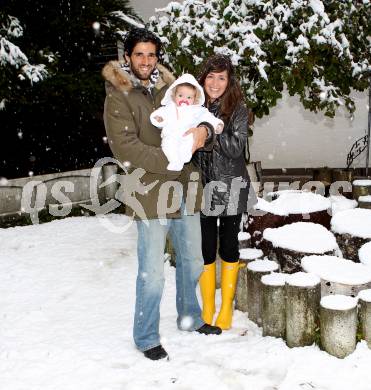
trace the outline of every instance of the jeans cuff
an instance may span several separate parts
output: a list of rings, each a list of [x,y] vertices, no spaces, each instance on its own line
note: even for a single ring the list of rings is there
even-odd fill
[[[178,324],[178,329],[182,331],[186,331],[191,332],[195,331],[202,327],[205,323],[202,319],[201,317],[196,321],[195,319],[194,324],[195,325],[187,329],[182,328],[178,322],[177,326]]]
[[[151,349],[161,345],[161,343],[157,342],[159,343],[156,343],[147,347],[142,348],[138,347],[137,346],[138,350],[140,350],[142,352],[144,352]]]

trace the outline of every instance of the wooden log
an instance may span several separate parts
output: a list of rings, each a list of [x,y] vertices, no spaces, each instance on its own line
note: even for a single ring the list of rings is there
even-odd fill
[[[360,249],[363,245],[371,240],[359,237],[353,236],[351,234],[345,233],[344,234],[334,233],[336,240],[344,258],[351,260],[358,263],[359,261],[358,253]]]
[[[332,176],[332,182],[341,181],[346,181],[352,183],[354,178],[355,173],[354,169],[333,169]]]
[[[361,332],[362,338],[366,341],[369,348],[371,348],[371,289],[367,290],[364,290],[358,294],[359,302],[359,315],[361,328]]]
[[[351,260],[355,262],[359,262],[358,253],[360,247],[371,240],[371,210],[358,208],[341,211],[337,213],[332,217],[331,224],[331,230],[335,235],[338,244],[341,251],[342,251],[343,257]]]
[[[287,191],[283,191],[275,201],[271,202],[270,212],[274,212],[276,214],[284,214],[285,216],[284,225],[297,222],[308,222],[317,223],[328,229],[330,228],[331,214],[330,216],[331,205],[331,201],[320,194],[309,192],[310,185],[316,186],[318,183],[322,185],[322,183],[312,181],[314,182],[308,182],[308,190],[299,192]],[[267,208],[267,207],[263,202],[262,207]]]
[[[293,273],[303,271],[301,263],[302,259],[307,256],[311,255],[310,253],[306,253],[294,251],[287,249],[278,247],[274,247],[272,243],[264,239],[261,246],[265,256],[279,264],[281,272],[288,273]],[[335,250],[327,252],[324,252],[323,255],[334,255]]]
[[[359,314],[361,333],[362,338],[365,340],[369,348],[371,348],[371,289],[361,291],[358,295],[359,309]]]
[[[286,286],[286,342],[289,347],[295,347],[311,345],[315,342],[315,336],[318,325],[318,320],[320,297],[320,280],[317,276],[301,272],[299,272],[288,276]]]
[[[344,358],[354,351],[356,346],[357,320],[357,300],[351,297],[342,295],[330,295],[322,298],[320,304],[320,322],[321,344],[325,351],[334,356],[340,358]]]
[[[351,297],[357,297],[358,293],[366,289],[371,288],[371,282],[363,284],[352,285],[341,283],[333,282],[325,280],[321,280],[321,296],[335,295],[333,294],[345,295]]]
[[[267,274],[278,270],[278,266],[275,262],[268,260],[257,260],[250,262],[247,266],[247,298],[248,318],[255,323],[260,326],[262,322],[261,316],[262,302],[262,288],[261,277]]]
[[[251,235],[247,232],[239,232],[238,235],[239,249],[242,249],[251,247]]]
[[[323,210],[306,214],[295,214],[293,213],[286,216],[285,220],[285,224],[288,224],[298,222],[310,222],[322,225],[323,226],[327,229],[330,229],[331,223],[331,216],[327,209]]]
[[[354,180],[352,184],[352,191],[353,199],[357,200],[361,196],[366,196],[371,195],[371,180],[365,179],[363,180]]]
[[[240,262],[239,267],[240,265],[239,271],[236,290],[235,301],[235,308],[240,311],[247,312],[248,310],[247,297],[248,292],[247,289],[247,267],[248,263],[261,258],[263,256],[263,252],[261,250],[252,248],[241,248],[240,251]]]
[[[317,275],[321,280],[321,296],[333,295],[335,294],[356,297],[361,290],[371,288],[371,268],[359,263],[355,263],[350,260],[344,259],[334,256],[307,256],[302,259],[302,266],[304,271]]]
[[[268,336],[284,338],[286,331],[286,296],[285,289],[286,275],[282,273],[273,273],[262,276],[261,281],[263,286],[262,301],[262,322],[263,336]]]
[[[330,214],[331,204],[330,200],[318,194],[315,194],[308,191],[277,191],[278,198],[270,202],[260,199],[251,212],[247,220],[246,227],[251,236],[252,245],[261,249],[261,244],[263,232],[268,228],[277,228],[295,222],[308,222],[317,223],[329,230],[331,218]]]
[[[247,230],[251,237],[251,244],[253,247],[260,248],[260,244],[262,239],[263,233],[266,228],[272,228],[276,227],[283,226],[285,222],[284,221],[285,217],[283,216],[273,214],[268,212],[261,215],[249,215],[247,222]]]
[[[264,255],[280,264],[281,272],[289,273],[293,273],[302,271],[301,261],[303,257],[313,254],[334,255],[337,248],[335,236],[320,224],[298,222],[273,229],[268,228],[264,231],[263,238],[261,245]]]
[[[367,195],[369,196],[359,196],[358,200],[358,204],[359,208],[371,209],[371,195]]]

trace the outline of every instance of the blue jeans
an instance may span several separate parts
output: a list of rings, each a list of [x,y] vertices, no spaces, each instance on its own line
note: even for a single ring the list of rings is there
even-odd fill
[[[160,319],[160,304],[163,292],[164,282],[164,251],[167,233],[169,232],[172,243],[176,253],[176,291],[177,325],[180,330],[192,331],[201,327],[204,323],[201,317],[201,311],[196,294],[196,289],[199,277],[203,269],[203,260],[201,246],[200,214],[189,216],[183,215],[178,219],[158,219],[143,221],[137,221],[138,239],[137,249],[138,257],[138,273],[136,283],[136,299],[133,334],[135,343],[139,350],[144,351],[160,345],[159,325]]]

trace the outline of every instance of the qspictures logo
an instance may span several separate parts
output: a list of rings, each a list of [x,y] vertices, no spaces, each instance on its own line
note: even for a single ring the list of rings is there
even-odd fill
[[[130,162],[122,162],[110,157],[106,157],[97,161],[91,171],[89,182],[89,188],[90,204],[80,205],[97,216],[103,225],[112,231],[120,233],[129,229],[136,218],[148,223],[148,216],[143,204],[153,204],[156,209],[156,214],[161,223],[167,224],[166,216],[179,210],[183,207],[188,214],[194,214],[196,205],[196,200],[200,184],[198,171],[192,172],[185,190],[180,181],[170,180],[161,182],[157,179],[153,180],[147,178],[156,176],[152,174],[146,176],[147,172],[142,168],[136,168],[131,166]],[[48,188],[41,180],[31,180],[23,187],[21,205],[22,211],[29,214],[33,224],[39,224],[39,211],[46,209],[52,216],[61,217],[66,217],[72,212],[73,203],[67,194],[75,192],[75,182],[61,178],[49,189],[51,196],[59,203],[47,205]],[[206,215],[212,216],[227,215],[235,215],[240,201],[241,190],[249,187],[249,196],[247,202],[247,208],[250,214],[258,213],[260,215],[263,211],[254,209],[256,198],[253,184],[241,177],[235,177],[229,187],[222,181],[211,181],[203,187],[202,212]],[[121,206],[124,205],[132,210],[131,216],[124,225],[116,226],[107,215]],[[351,182],[335,182],[331,184],[330,195],[339,195],[341,191],[351,191]],[[314,191],[324,196],[325,190],[323,182],[311,181],[302,186],[301,190]],[[228,196],[227,201],[216,205],[214,201],[216,195],[222,197],[225,192]],[[289,184],[289,190],[299,190],[299,182]],[[273,188],[274,183],[264,183],[264,193],[271,187]],[[110,196],[100,196],[108,187],[110,191]],[[146,197],[151,197],[150,201],[144,201]],[[116,167],[110,172],[108,167]],[[106,169],[110,174],[103,174]]]

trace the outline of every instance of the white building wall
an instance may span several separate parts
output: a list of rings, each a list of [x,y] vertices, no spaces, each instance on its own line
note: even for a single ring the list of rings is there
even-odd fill
[[[357,108],[353,119],[349,119],[349,114],[344,110],[340,110],[334,119],[328,118],[321,114],[315,114],[303,108],[297,97],[291,97],[286,93],[277,106],[270,111],[270,115],[261,119],[257,119],[254,128],[254,135],[250,140],[251,161],[261,161],[263,168],[284,168],[307,167],[345,167],[347,155],[353,143],[366,134],[367,128],[368,102],[367,92],[354,94]],[[142,16],[145,22],[154,12],[155,8],[160,8],[168,4],[169,0],[153,0],[149,2],[142,0],[131,0],[132,7]],[[354,167],[365,167],[365,151],[355,162]]]
[[[140,17],[141,16],[145,23],[146,22],[147,22],[150,16],[154,15],[155,11],[155,8],[159,8],[163,7],[168,4],[171,0],[149,0],[151,1],[145,0],[131,0],[130,3],[133,8],[137,13]]]
[[[365,135],[367,130],[368,110],[368,97],[366,93],[357,93],[353,94],[356,104],[356,111],[352,120],[348,112],[342,108],[337,112],[335,118],[329,118],[320,113],[316,114],[303,108],[298,97],[291,97],[285,93],[283,99],[279,101],[278,105],[271,110],[269,115],[261,119],[257,119],[254,128],[254,134],[250,141],[251,161],[261,160],[263,168],[324,167],[345,167],[347,155],[355,141]],[[354,167],[365,167],[366,151],[355,162]]]

